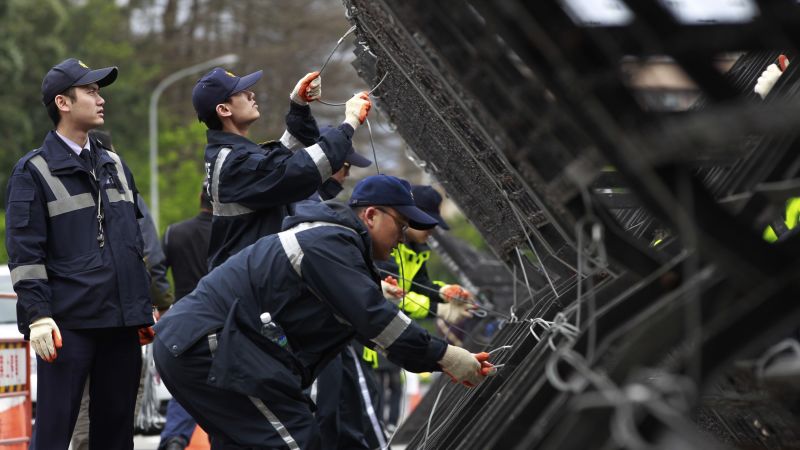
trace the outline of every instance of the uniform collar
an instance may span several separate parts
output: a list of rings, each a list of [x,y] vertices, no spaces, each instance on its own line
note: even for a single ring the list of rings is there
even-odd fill
[[[60,138],[62,142],[68,146],[78,157],[84,149],[90,150],[90,139],[87,135],[87,140],[84,146],[82,147],[77,143],[76,143],[60,133],[56,130],[54,130],[55,134]]]
[[[207,139],[208,145],[256,145],[254,142],[243,136],[220,130],[213,130],[209,129],[207,132]]]
[[[51,172],[80,170],[87,171],[82,162],[78,158],[68,144],[61,139],[55,130],[51,130],[47,135],[41,148],[41,152]],[[100,146],[96,142],[90,143],[97,150],[98,156],[98,165],[102,165],[114,162]],[[93,141],[90,136],[89,141]]]

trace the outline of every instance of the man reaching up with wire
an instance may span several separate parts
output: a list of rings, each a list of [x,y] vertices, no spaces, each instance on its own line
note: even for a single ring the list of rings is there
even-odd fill
[[[212,228],[209,249],[209,267],[216,267],[232,255],[264,236],[280,231],[282,219],[292,214],[292,203],[307,199],[333,174],[341,169],[351,148],[351,138],[357,128],[366,119],[371,103],[366,93],[356,94],[346,104],[344,122],[322,138],[307,103],[317,100],[321,94],[321,84],[318,72],[309,73],[299,81],[290,96],[290,109],[286,118],[287,130],[279,141],[268,142],[260,146],[248,139],[249,127],[261,116],[254,92],[248,90],[262,77],[262,70],[240,77],[221,68],[215,68],[200,79],[193,89],[192,101],[199,119],[208,126],[205,160],[209,191],[213,208]]]

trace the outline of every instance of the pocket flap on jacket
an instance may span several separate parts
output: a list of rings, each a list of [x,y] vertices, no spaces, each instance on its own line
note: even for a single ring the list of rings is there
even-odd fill
[[[19,188],[21,189],[12,189],[9,198],[9,202],[20,201],[32,202],[35,198],[35,189]]]

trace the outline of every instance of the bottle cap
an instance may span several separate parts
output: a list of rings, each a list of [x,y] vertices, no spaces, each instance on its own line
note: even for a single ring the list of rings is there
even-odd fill
[[[271,316],[269,312],[265,312],[260,315],[260,319],[263,325],[271,322],[272,320]]]

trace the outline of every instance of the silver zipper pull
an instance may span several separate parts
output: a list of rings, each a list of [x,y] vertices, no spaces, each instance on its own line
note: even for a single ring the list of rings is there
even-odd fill
[[[96,216],[98,223],[98,233],[96,238],[98,242],[99,247],[103,249],[105,242],[102,220],[103,222],[102,202],[101,191],[101,187],[98,183],[98,196],[97,205],[98,203],[97,216]]]

